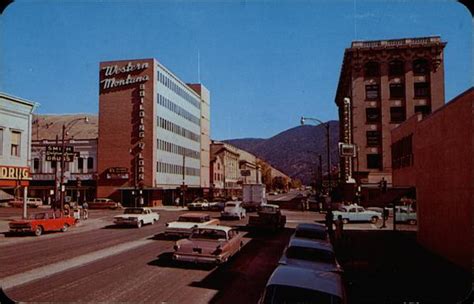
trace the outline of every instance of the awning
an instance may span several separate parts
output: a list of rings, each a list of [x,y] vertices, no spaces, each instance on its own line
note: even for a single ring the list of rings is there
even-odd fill
[[[386,193],[381,193],[379,196],[372,198],[365,203],[365,205],[373,207],[382,207],[386,206],[390,204],[398,204],[402,197],[415,198],[415,194],[416,192],[415,188],[411,187],[405,188],[389,188]]]
[[[0,201],[9,200],[15,199],[14,198],[14,196],[8,193],[1,189],[0,190]]]

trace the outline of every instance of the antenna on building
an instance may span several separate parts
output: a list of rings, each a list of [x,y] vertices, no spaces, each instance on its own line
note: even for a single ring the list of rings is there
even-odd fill
[[[201,83],[200,76],[200,51],[198,48],[198,55],[197,53],[198,57],[197,58],[198,65],[197,69],[198,67],[198,83]]]

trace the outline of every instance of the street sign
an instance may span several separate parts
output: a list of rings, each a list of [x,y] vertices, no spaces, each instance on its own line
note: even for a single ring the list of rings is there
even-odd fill
[[[352,144],[342,143],[341,142],[337,145],[339,145],[339,150],[340,156],[345,156],[354,157],[356,156],[356,152],[355,145]]]
[[[58,145],[47,145],[46,148],[46,154],[53,154],[62,153],[62,146]],[[64,152],[67,153],[73,153],[74,151],[74,146],[64,146]]]

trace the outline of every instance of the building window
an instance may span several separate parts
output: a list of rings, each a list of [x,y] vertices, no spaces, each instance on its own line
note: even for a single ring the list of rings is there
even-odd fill
[[[389,63],[389,76],[402,76],[404,73],[404,62],[399,60],[394,60]]]
[[[367,154],[367,168],[370,169],[380,169],[381,167],[381,158],[380,154]]]
[[[12,131],[11,136],[11,156],[20,156],[20,150],[21,136],[21,132],[17,131]]]
[[[379,64],[376,62],[369,62],[365,64],[364,69],[364,73],[365,77],[378,77],[380,74],[379,68]]]
[[[94,166],[94,159],[92,157],[88,157],[87,162],[87,166],[88,170],[93,170]]]
[[[406,112],[404,107],[391,107],[390,110],[390,121],[393,123],[399,123],[405,121],[406,117]]]
[[[380,108],[366,108],[366,122],[369,123],[377,123],[381,121]]]
[[[379,100],[379,86],[377,85],[366,85],[366,100]]]
[[[426,74],[430,71],[429,68],[428,61],[425,59],[418,59],[413,61],[413,73],[416,75],[422,75]]]
[[[80,157],[78,159],[78,169],[81,173],[83,171],[84,167],[84,158]]]
[[[390,98],[393,99],[403,99],[405,96],[404,85],[400,83],[392,83],[394,84],[390,84]]]
[[[420,98],[429,97],[430,95],[430,86],[428,82],[420,82],[414,84],[414,92],[415,98]]]
[[[34,158],[33,162],[33,166],[34,172],[39,172],[39,168],[40,162],[39,158]]]
[[[51,162],[51,167],[52,169],[56,169],[57,163],[58,162],[54,160],[52,161]]]
[[[366,134],[367,142],[367,146],[370,147],[376,147],[380,145],[380,140],[381,136],[380,135],[380,131],[367,131]]]
[[[415,113],[420,113],[424,116],[430,114],[431,112],[431,107],[428,105],[421,105],[419,106],[414,106],[416,107],[414,109]]]

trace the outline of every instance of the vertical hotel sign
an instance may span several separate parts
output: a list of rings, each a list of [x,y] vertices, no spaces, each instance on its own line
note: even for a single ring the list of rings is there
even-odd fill
[[[144,121],[145,117],[144,101],[145,93],[145,84],[140,84],[140,88],[139,93],[140,101],[138,115],[139,120],[138,137],[139,138],[138,145],[139,150],[138,155],[138,182],[142,184],[144,180],[145,164],[143,155],[143,151],[145,146],[145,125]]]

